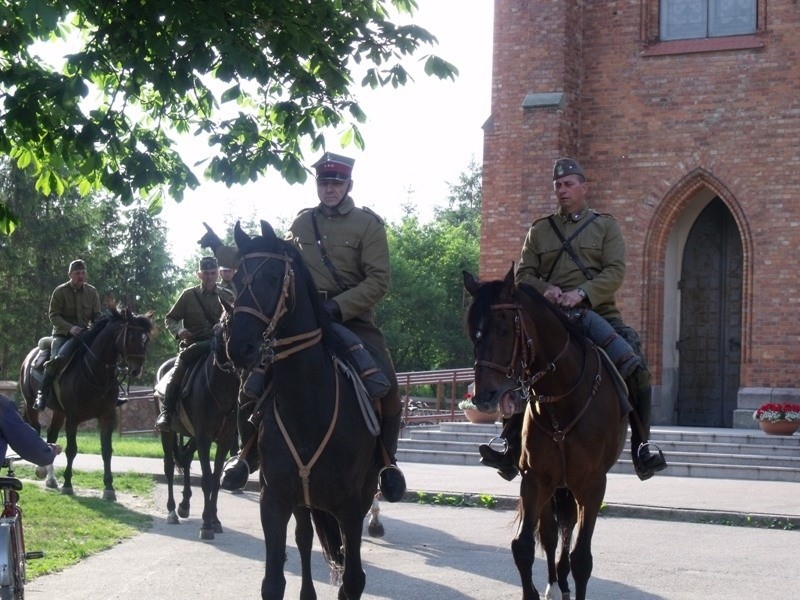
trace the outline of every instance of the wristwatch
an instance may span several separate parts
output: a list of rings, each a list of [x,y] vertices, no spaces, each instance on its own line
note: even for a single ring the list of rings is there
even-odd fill
[[[587,298],[587,295],[585,291],[581,288],[576,288],[576,291],[580,297],[584,300],[588,299]]]

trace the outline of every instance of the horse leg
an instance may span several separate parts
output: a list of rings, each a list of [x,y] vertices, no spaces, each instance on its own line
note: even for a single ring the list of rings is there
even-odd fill
[[[312,548],[314,531],[311,520],[310,509],[303,507],[296,507],[293,512],[296,524],[295,535],[296,544],[299,552],[301,563],[301,574],[302,580],[301,587],[300,600],[316,600],[317,596],[314,588],[311,567],[311,552]]]
[[[261,485],[260,508],[260,516],[264,535],[266,552],[265,573],[261,589],[262,600],[282,600],[284,596],[286,581],[284,573],[284,565],[286,557],[286,545],[288,521],[292,513],[292,508],[287,501],[282,502],[275,496],[275,492],[266,486],[262,480]],[[313,595],[308,597],[313,599]]]
[[[571,491],[564,489],[560,489],[555,491],[554,500],[554,509],[556,516],[556,520],[561,536],[561,547],[557,564],[557,580],[562,600],[570,600],[569,576],[571,571],[569,555],[573,532],[577,519],[577,506]]]
[[[358,511],[360,503],[355,499],[346,504],[346,508],[338,519],[342,535],[345,553],[344,570],[342,577],[342,584],[339,589],[338,600],[359,600],[365,587],[366,577],[362,567],[361,555],[360,553],[362,540],[363,518],[364,513]]]
[[[51,414],[51,421],[47,433],[47,443],[57,443],[60,430],[64,422],[64,417],[63,413],[53,411]],[[52,463],[46,467],[45,486],[50,489],[58,489],[58,484],[54,474],[54,468]],[[38,414],[36,417],[38,424]]]
[[[588,582],[593,568],[593,559],[591,549],[591,542],[600,508],[606,487],[606,477],[604,473],[601,479],[594,485],[588,488],[586,492],[582,497],[577,499],[578,503],[578,525],[575,546],[570,555],[570,561],[573,577],[575,581],[575,600],[585,600]]]
[[[379,495],[377,492],[373,498],[371,507],[369,511],[368,534],[373,537],[383,537],[385,533],[384,525],[379,521],[380,508],[379,499]]]
[[[558,524],[552,509],[552,501],[545,504],[538,521],[537,532],[539,542],[545,553],[547,565],[548,583],[544,596],[545,600],[555,600],[555,586],[557,579],[556,558],[556,553],[558,541]]]
[[[100,430],[101,452],[103,463],[104,474],[103,478],[104,484],[103,499],[112,501],[116,501],[116,496],[113,484],[113,475],[111,469],[111,460],[113,452],[112,438],[115,421],[115,411],[99,419]]]
[[[195,448],[195,440],[190,438],[186,443],[179,443],[176,433],[175,441],[178,454],[180,458],[179,463],[183,477],[183,485],[182,500],[177,509],[177,513],[180,518],[188,518],[190,514],[190,501],[192,496],[191,481],[191,463],[194,456]],[[181,436],[181,440],[185,439]]]
[[[214,517],[212,503],[214,482],[210,464],[210,449],[211,441],[202,434],[197,441],[198,461],[199,459],[201,470],[201,485],[204,503],[202,514],[202,522],[199,536],[201,540],[213,540],[215,535],[215,529],[212,521]]]
[[[174,496],[174,479],[175,461],[174,457],[175,437],[173,433],[161,432],[162,449],[164,454],[164,473],[168,489],[167,512],[168,510],[167,521],[168,524],[179,524],[180,521],[175,510],[176,504]]]
[[[523,600],[539,600],[539,593],[533,582],[533,568],[535,553],[535,526],[539,520],[540,514],[545,503],[549,502],[551,494],[544,495],[534,480],[532,474],[524,474],[520,489],[520,522],[518,532],[511,545],[514,561],[520,575],[523,594]]]
[[[65,428],[66,438],[66,445],[65,452],[67,459],[67,464],[64,473],[64,482],[62,488],[62,494],[73,496],[74,492],[71,481],[73,469],[72,467],[74,459],[77,454],[77,443],[76,439],[77,429],[77,424],[70,419],[67,419]]]

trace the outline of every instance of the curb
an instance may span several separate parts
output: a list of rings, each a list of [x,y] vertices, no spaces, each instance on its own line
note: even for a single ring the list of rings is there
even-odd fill
[[[600,517],[660,520],[665,521],[773,529],[800,529],[800,517],[789,515],[773,515],[758,513],[689,509],[669,507],[612,503],[604,503],[601,508]],[[512,496],[493,496],[489,494],[416,490],[408,489],[401,502],[409,503],[477,508],[493,510],[518,510],[519,497]],[[250,492],[259,492],[258,481],[250,479],[243,490]],[[162,474],[153,474],[154,480],[166,485],[166,477]],[[191,485],[200,486],[200,476],[191,474]],[[486,507],[483,498],[491,498],[494,502],[491,507]]]

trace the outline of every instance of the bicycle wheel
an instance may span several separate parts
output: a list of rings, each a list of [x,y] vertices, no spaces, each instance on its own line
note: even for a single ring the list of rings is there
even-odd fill
[[[0,600],[24,600],[24,557],[21,547],[21,542],[18,536],[18,518],[2,518],[0,522]]]

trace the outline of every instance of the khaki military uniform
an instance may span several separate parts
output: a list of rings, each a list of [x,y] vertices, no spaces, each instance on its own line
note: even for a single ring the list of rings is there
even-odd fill
[[[516,276],[517,283],[530,284],[542,293],[551,285],[559,286],[564,293],[579,288],[583,289],[593,310],[608,320],[622,318],[615,302],[615,294],[622,284],[626,269],[625,258],[625,244],[618,224],[612,216],[596,212],[597,217],[570,242],[574,252],[592,276],[589,280],[566,251],[560,253],[562,243],[546,217],[533,223],[525,239]],[[585,207],[575,218],[558,212],[552,217],[566,240],[595,213]],[[547,276],[553,270],[548,282]]]
[[[77,288],[70,280],[56,287],[52,295],[49,306],[49,318],[53,326],[52,336],[68,336],[70,330],[74,325],[83,328],[88,327],[99,315],[101,309],[99,295],[95,287],[86,283],[81,288]]]
[[[368,209],[356,207],[353,200],[348,195],[329,216],[320,205],[300,212],[291,226],[287,239],[293,242],[301,252],[319,290],[335,300],[339,307],[344,322],[356,319],[375,325],[374,305],[388,292],[390,284],[390,261],[388,243],[384,224],[380,217]],[[316,238],[312,222],[312,213],[316,214],[317,223],[323,246],[344,284],[344,289],[340,288],[329,269],[324,264],[321,251],[315,242]]]
[[[222,314],[222,307],[219,301],[220,290],[217,286],[210,292],[204,292],[201,284],[197,286],[184,290],[181,295],[165,317],[165,326],[176,339],[180,330],[186,328],[192,336],[187,340],[180,343],[183,346],[210,339],[213,335],[213,327],[219,320]]]

